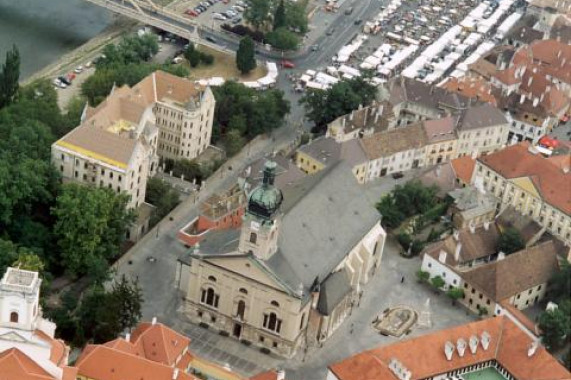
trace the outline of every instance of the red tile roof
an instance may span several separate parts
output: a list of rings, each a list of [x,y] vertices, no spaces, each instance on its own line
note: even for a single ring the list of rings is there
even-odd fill
[[[142,352],[144,356],[148,359],[165,364],[170,366],[174,365],[177,359],[188,347],[190,343],[190,339],[159,323],[154,324],[146,322],[138,325],[131,335],[131,340],[137,348],[138,352]]]
[[[476,161],[469,156],[464,156],[451,160],[452,167],[454,170],[457,178],[459,178],[463,182],[470,185]]]
[[[571,374],[540,345],[532,356],[528,356],[528,349],[533,340],[506,316],[499,316],[440,331],[430,334],[363,352],[330,366],[331,370],[339,380],[383,380],[398,379],[389,368],[392,359],[397,359],[411,374],[411,380],[428,378],[491,360],[496,360],[518,380],[567,380],[571,378]],[[475,335],[480,339],[485,330],[491,337],[489,347],[485,351],[480,341],[474,354],[467,345],[464,355],[460,357],[457,350],[454,350],[451,360],[447,360],[444,351],[445,342],[452,342],[455,347],[458,339],[462,338],[468,343],[471,336]]]
[[[571,216],[571,191],[565,191],[571,188],[571,173],[568,169],[566,174],[562,169],[551,160],[545,158],[540,154],[534,154],[529,151],[530,146],[528,142],[522,142],[522,143],[506,148],[498,152],[478,158],[478,161],[497,172],[506,179],[511,179],[524,177],[528,177],[534,184],[536,188],[545,202]]]
[[[55,380],[55,378],[46,371],[33,360],[17,348],[11,348],[0,353],[0,379],[5,380]]]

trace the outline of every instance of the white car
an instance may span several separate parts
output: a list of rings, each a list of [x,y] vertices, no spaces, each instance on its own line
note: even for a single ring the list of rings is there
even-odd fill
[[[220,20],[223,21],[228,19],[223,15],[219,13],[213,13],[212,16],[212,18],[216,20]]]
[[[79,74],[83,72],[83,66],[79,66],[73,71],[77,74]]]
[[[240,6],[236,5],[235,5],[231,8],[237,11],[238,12],[243,12],[244,10],[244,8]]]
[[[227,10],[225,13],[229,16],[231,17],[235,17],[237,14],[237,13],[231,10]]]

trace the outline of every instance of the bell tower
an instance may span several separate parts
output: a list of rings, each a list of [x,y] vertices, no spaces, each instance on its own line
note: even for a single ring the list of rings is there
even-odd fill
[[[282,192],[274,186],[277,166],[275,162],[267,161],[264,167],[262,184],[257,187],[249,194],[247,209],[244,215],[243,220],[239,244],[239,251],[245,253],[251,253],[262,260],[268,260],[277,250],[277,243],[280,223],[281,219],[279,214],[279,210],[283,200]]]
[[[40,280],[37,272],[28,271],[15,268],[8,268],[0,283],[0,328],[10,328],[27,331],[31,331],[37,328],[40,313],[39,300],[39,296],[41,280]]]

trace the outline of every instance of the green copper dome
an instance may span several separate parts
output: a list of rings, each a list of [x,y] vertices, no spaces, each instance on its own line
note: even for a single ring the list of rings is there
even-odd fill
[[[283,200],[282,192],[274,186],[276,168],[277,166],[275,162],[267,161],[264,167],[264,172],[263,183],[252,191],[249,196],[248,205],[248,213],[261,218],[267,219],[271,219],[278,210]]]

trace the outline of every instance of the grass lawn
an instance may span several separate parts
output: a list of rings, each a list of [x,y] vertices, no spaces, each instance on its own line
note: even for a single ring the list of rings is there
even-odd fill
[[[210,54],[214,56],[214,64],[206,66],[202,64],[195,68],[191,68],[187,62],[182,63],[190,70],[189,78],[193,80],[214,77],[222,77],[226,79],[235,79],[239,81],[254,81],[265,76],[267,71],[265,67],[262,63],[258,62],[258,66],[247,75],[241,75],[235,64],[235,56],[230,54],[221,52],[201,45],[199,45],[197,50]]]
[[[465,380],[505,380],[505,377],[500,374],[495,368],[490,367],[481,370],[462,375]]]

